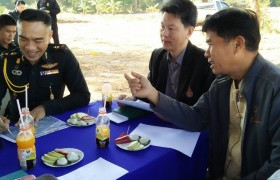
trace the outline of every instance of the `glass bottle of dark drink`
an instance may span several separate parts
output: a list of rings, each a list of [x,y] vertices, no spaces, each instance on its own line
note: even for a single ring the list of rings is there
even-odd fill
[[[106,148],[108,146],[110,139],[110,120],[107,115],[106,113],[106,109],[104,108],[99,108],[99,114],[96,121],[96,143],[99,148]]]

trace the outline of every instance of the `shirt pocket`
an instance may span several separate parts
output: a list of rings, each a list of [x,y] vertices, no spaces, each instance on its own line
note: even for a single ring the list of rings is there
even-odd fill
[[[58,73],[56,74],[40,75],[39,80],[40,92],[38,93],[47,94],[49,96],[51,92],[54,94],[55,98],[56,98],[60,97],[63,90],[64,90],[63,86],[62,79],[61,75]]]

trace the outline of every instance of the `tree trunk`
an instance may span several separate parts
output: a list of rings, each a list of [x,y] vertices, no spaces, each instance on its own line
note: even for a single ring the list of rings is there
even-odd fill
[[[251,0],[252,8],[251,6],[252,10],[254,10],[255,11],[258,17],[259,18],[260,18],[261,12],[260,11],[259,0]]]

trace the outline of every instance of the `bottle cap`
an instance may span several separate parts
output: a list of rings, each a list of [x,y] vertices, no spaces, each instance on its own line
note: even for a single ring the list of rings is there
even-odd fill
[[[29,108],[25,107],[23,108],[22,109],[22,114],[25,114],[29,112]]]
[[[102,107],[100,108],[99,109],[99,114],[106,114],[106,108]]]
[[[21,123],[19,124],[20,130],[26,131],[25,130],[29,129],[29,125],[28,124],[24,122],[25,123]]]

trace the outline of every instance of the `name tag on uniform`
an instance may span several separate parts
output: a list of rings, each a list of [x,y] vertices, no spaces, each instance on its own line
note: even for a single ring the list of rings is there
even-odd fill
[[[58,74],[59,72],[59,70],[58,69],[54,69],[52,70],[44,71],[40,71],[40,75],[43,76],[47,75]]]

